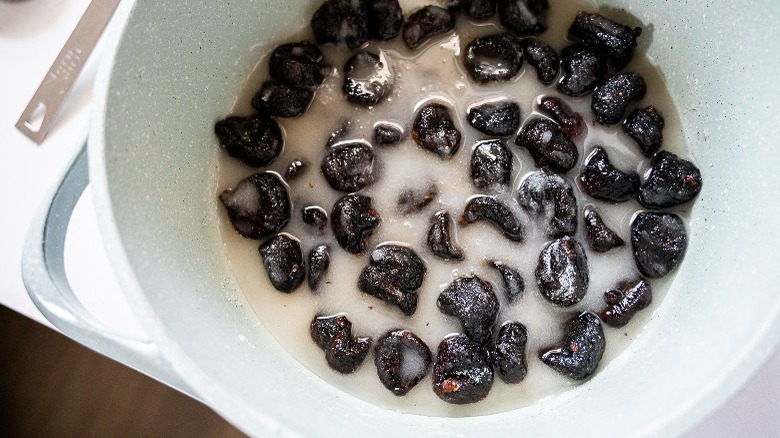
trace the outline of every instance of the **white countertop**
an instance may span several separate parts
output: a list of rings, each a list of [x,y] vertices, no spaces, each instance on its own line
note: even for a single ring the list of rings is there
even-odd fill
[[[36,308],[26,293],[21,276],[21,254],[28,225],[43,199],[57,181],[86,136],[92,89],[103,45],[98,46],[86,65],[54,127],[42,146],[35,145],[13,126],[89,3],[89,0],[44,0],[14,1],[0,0],[0,197],[3,207],[0,217],[0,303],[39,322],[51,326]],[[143,329],[134,317],[115,281],[101,243],[88,189],[75,211],[66,243],[66,268],[73,287],[87,309],[93,312],[96,318],[118,331],[142,335]],[[780,425],[780,350],[776,349],[771,358],[739,392],[686,435],[692,437],[722,437],[777,436]]]

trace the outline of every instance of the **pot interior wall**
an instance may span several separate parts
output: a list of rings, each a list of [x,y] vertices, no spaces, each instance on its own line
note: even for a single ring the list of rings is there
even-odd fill
[[[780,63],[773,48],[780,39],[768,12],[777,9],[770,0],[748,3],[695,0],[673,7],[664,2],[632,1],[628,11],[645,23],[644,41],[652,40],[647,52],[664,73],[680,114],[693,158],[703,170],[705,186],[691,214],[689,251],[671,289],[638,340],[624,354],[582,387],[529,408],[483,418],[439,419],[393,414],[335,391],[293,360],[264,330],[243,297],[228,268],[218,230],[215,179],[218,155],[212,133],[213,125],[231,107],[247,74],[273,42],[306,25],[318,2],[235,1],[231,2],[137,2],[119,46],[100,123],[102,138],[92,135],[90,158],[94,175],[104,175],[106,187],[102,225],[115,228],[122,240],[113,250],[124,252],[128,265],[114,265],[135,275],[122,286],[154,327],[153,336],[166,350],[170,361],[213,407],[241,427],[257,432],[280,423],[297,432],[323,434],[353,427],[377,433],[422,430],[462,434],[497,432],[520,423],[528,434],[593,431],[599,424],[638,425],[645,430],[675,430],[696,419],[744,379],[778,337],[777,252],[768,244],[778,241],[778,203],[767,201],[778,185],[776,140],[779,133],[778,88],[765,85]],[[615,14],[621,2],[605,0],[593,8]],[[609,406],[633,406],[609,417]],[[572,413],[564,422],[556,412]]]

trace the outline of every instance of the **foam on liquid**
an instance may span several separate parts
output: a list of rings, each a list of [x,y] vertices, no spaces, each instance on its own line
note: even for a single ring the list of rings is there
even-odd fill
[[[491,22],[471,23],[460,13],[455,31],[441,36],[412,52],[404,47],[400,37],[381,46],[397,78],[392,94],[370,109],[349,104],[341,91],[344,64],[353,51],[330,46],[322,49],[328,62],[338,68],[318,91],[308,112],[298,119],[279,119],[287,137],[283,153],[266,169],[252,169],[224,154],[220,163],[217,194],[258,171],[273,170],[282,175],[289,163],[298,158],[309,165],[300,177],[288,181],[293,208],[291,221],[284,231],[300,239],[305,256],[317,244],[330,244],[331,266],[316,295],[305,284],[289,295],[276,291],[270,284],[258,251],[259,242],[243,238],[236,233],[225,214],[220,217],[225,252],[237,280],[266,330],[301,364],[337,388],[366,401],[398,411],[437,416],[473,416],[516,409],[573,388],[577,384],[556,373],[538,360],[539,351],[558,343],[563,334],[561,324],[583,310],[599,311],[604,308],[603,293],[615,287],[619,280],[638,276],[631,251],[629,225],[632,215],[642,207],[635,201],[612,205],[594,200],[581,192],[575,180],[585,159],[596,146],[603,146],[616,168],[646,174],[650,163],[620,127],[594,126],[589,96],[574,99],[556,92],[555,85],[543,86],[526,61],[519,77],[509,82],[477,86],[462,67],[462,51],[472,39],[501,31]],[[533,106],[539,95],[560,96],[588,121],[588,136],[577,142],[581,153],[578,165],[566,175],[578,198],[579,224],[576,238],[586,246],[591,280],[587,296],[578,304],[567,309],[555,306],[543,299],[535,283],[534,272],[541,249],[548,240],[512,199],[523,178],[536,169],[528,152],[514,145],[514,136],[505,140],[514,156],[511,186],[483,193],[496,195],[526,220],[527,237],[523,244],[509,241],[487,223],[451,227],[466,255],[462,262],[447,262],[430,254],[425,243],[432,215],[446,209],[454,218],[461,214],[467,199],[478,193],[469,176],[471,152],[476,142],[489,138],[475,130],[466,121],[467,108],[477,103],[505,98],[519,102],[524,120],[534,115]],[[516,319],[528,328],[528,375],[520,384],[505,384],[496,376],[489,397],[478,403],[461,407],[443,402],[432,392],[430,374],[404,397],[396,397],[378,381],[372,352],[357,372],[346,376],[329,369],[322,352],[309,337],[309,325],[315,314],[346,313],[353,324],[353,336],[370,336],[374,341],[391,329],[409,329],[425,341],[435,357],[437,346],[447,335],[461,331],[458,319],[441,313],[435,303],[440,292],[455,278],[473,273],[493,283],[501,304],[497,324]],[[370,196],[382,220],[363,255],[351,255],[337,245],[329,225],[322,233],[302,223],[301,208],[317,204],[329,212],[336,200],[345,194],[331,189],[319,170],[329,136],[350,120],[351,124],[346,140],[370,140],[376,122],[392,122],[404,128],[404,140],[396,146],[375,147],[375,182],[360,193]],[[419,292],[419,304],[415,315],[406,318],[398,308],[361,292],[356,286],[359,273],[368,263],[371,249],[383,242],[401,242],[412,245],[429,270]],[[411,123],[419,107],[432,101],[446,103],[464,138],[459,152],[449,160],[442,160],[411,142]],[[665,117],[664,148],[686,158],[684,137],[677,113],[658,71],[639,49],[625,71],[638,71],[647,82],[648,96],[628,109],[654,105]],[[654,301],[650,307],[638,313],[631,323],[620,330],[605,326],[607,349],[596,373],[609,372],[609,364],[641,330],[671,284],[672,275],[652,282]],[[626,241],[626,245],[603,254],[593,253],[585,243],[581,212],[585,206],[595,205],[607,224]],[[594,10],[586,4],[574,1],[552,3],[548,31],[539,38],[559,51],[567,45],[564,36],[579,9]],[[399,194],[408,188],[425,189],[433,182],[438,188],[438,196],[424,211],[405,216],[398,213],[396,204]],[[484,262],[495,258],[522,272],[526,286],[524,296],[511,305],[506,302],[501,276]],[[266,58],[257,65],[230,114],[250,115],[249,100],[268,76]],[[400,1],[406,16],[426,3],[418,0]],[[313,39],[307,29],[283,42]],[[366,49],[378,54],[377,44],[372,42]]]

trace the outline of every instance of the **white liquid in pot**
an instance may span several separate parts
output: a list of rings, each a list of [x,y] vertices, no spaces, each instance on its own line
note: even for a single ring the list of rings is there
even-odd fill
[[[382,46],[397,74],[393,93],[374,108],[368,109],[349,104],[342,93],[344,63],[353,52],[345,48],[324,47],[325,59],[338,69],[317,92],[309,111],[298,119],[279,119],[287,137],[283,153],[266,169],[252,169],[223,153],[219,168],[218,194],[257,171],[272,170],[282,175],[290,162],[298,158],[308,163],[305,173],[289,182],[294,216],[284,231],[299,238],[305,255],[318,244],[329,243],[332,264],[316,295],[305,284],[289,295],[276,291],[269,282],[258,251],[259,242],[238,236],[222,208],[221,225],[225,251],[238,282],[266,330],[301,364],[340,390],[372,403],[398,411],[441,416],[471,416],[512,410],[577,386],[539,361],[539,351],[558,343],[562,336],[561,323],[586,309],[597,313],[605,307],[603,293],[624,279],[638,276],[631,251],[629,221],[640,205],[635,201],[612,205],[594,200],[581,192],[575,181],[585,157],[597,146],[604,146],[614,166],[625,171],[635,170],[644,176],[650,163],[620,127],[594,126],[589,96],[571,99],[538,82],[535,72],[526,62],[519,76],[510,82],[476,86],[463,68],[461,52],[473,38],[499,32],[492,23],[472,24],[460,13],[456,32],[444,35],[410,53],[399,38]],[[534,274],[538,256],[547,239],[519,208],[515,208],[526,221],[527,238],[523,244],[509,241],[487,222],[452,228],[467,257],[461,262],[447,262],[432,255],[425,244],[431,218],[436,211],[447,210],[454,218],[461,214],[467,198],[480,192],[473,186],[469,173],[472,147],[477,141],[488,138],[466,123],[466,109],[475,103],[504,97],[519,102],[523,120],[532,115],[534,102],[543,94],[562,97],[588,121],[588,136],[577,142],[581,152],[578,165],[566,175],[577,195],[579,212],[577,238],[586,247],[591,280],[587,296],[572,308],[560,308],[546,301],[537,290]],[[446,335],[461,331],[458,319],[441,313],[435,305],[439,293],[455,278],[473,273],[493,283],[501,304],[497,324],[513,319],[525,325],[529,332],[527,377],[519,384],[505,384],[496,376],[490,395],[478,404],[460,406],[443,403],[432,391],[430,374],[404,397],[396,397],[378,381],[372,351],[357,372],[345,376],[328,368],[323,352],[310,338],[309,325],[315,314],[346,313],[353,324],[353,336],[370,336],[374,341],[390,329],[407,328],[425,341],[435,357],[438,344]],[[360,193],[370,196],[382,219],[364,255],[350,255],[336,244],[329,224],[322,233],[302,223],[301,208],[317,204],[329,212],[342,193],[330,188],[319,170],[328,137],[346,121],[351,121],[351,132],[345,138],[370,140],[375,122],[394,122],[404,128],[404,141],[391,147],[375,147],[375,182]],[[370,251],[378,244],[390,241],[410,243],[429,269],[419,293],[419,306],[413,317],[404,316],[398,308],[361,292],[357,287],[358,274],[368,263]],[[457,155],[446,161],[412,143],[410,132],[416,109],[431,100],[447,103],[464,138]],[[664,149],[687,158],[684,138],[677,112],[657,70],[639,49],[625,71],[638,71],[647,82],[647,97],[627,109],[654,105],[665,116]],[[617,329],[605,326],[607,349],[596,373],[609,372],[609,364],[640,331],[666,293],[672,275],[652,281],[654,300],[650,307],[638,313],[627,327]],[[590,250],[585,242],[581,210],[587,205],[595,205],[607,224],[626,241],[626,245],[601,255]],[[551,6],[548,31],[539,38],[559,51],[568,44],[563,38],[577,11],[588,7],[578,2],[558,2]],[[514,145],[514,136],[505,140],[514,156],[511,186],[502,191],[491,191],[511,205],[522,178],[536,169],[528,152]],[[513,304],[506,303],[501,276],[483,261],[496,258],[521,271],[527,287],[523,296]],[[405,216],[397,212],[396,202],[399,194],[407,188],[425,188],[435,182],[439,195],[424,211]],[[250,115],[249,101],[267,77],[267,60],[260,61],[230,114]],[[407,16],[424,3],[401,1]],[[312,40],[309,30],[281,42]],[[378,53],[375,42],[366,49]],[[685,206],[674,211],[685,216]]]

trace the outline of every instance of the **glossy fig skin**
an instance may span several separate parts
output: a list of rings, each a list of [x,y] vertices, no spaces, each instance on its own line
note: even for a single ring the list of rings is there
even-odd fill
[[[502,140],[494,139],[479,142],[473,149],[471,161],[471,178],[475,187],[482,189],[509,184],[511,176],[513,164],[513,159],[511,151]]]
[[[315,315],[310,325],[310,334],[317,345],[324,350],[327,363],[333,369],[343,374],[353,373],[362,364],[369,353],[372,342],[369,337],[352,337],[352,323],[344,315],[328,316]]]
[[[506,137],[516,134],[520,125],[521,111],[519,105],[513,101],[504,100],[496,102],[489,102],[472,106],[468,111],[468,121],[471,126],[483,133],[493,137]]]
[[[478,195],[471,198],[465,206],[463,215],[458,219],[461,226],[484,220],[489,222],[501,230],[502,234],[510,240],[518,242],[523,242],[525,233],[523,224],[508,207],[491,196]]]
[[[289,293],[298,288],[304,280],[306,271],[303,259],[303,255],[299,241],[286,233],[282,233],[271,239],[261,244],[259,251],[262,257],[263,263],[271,282],[276,289],[282,292]]]
[[[633,110],[624,121],[623,125],[623,129],[637,144],[644,156],[651,157],[662,147],[663,139],[663,130],[665,123],[663,116],[658,110],[651,106],[642,109],[638,108]]]
[[[523,42],[524,54],[525,60],[535,69],[538,80],[545,85],[549,85],[557,78],[560,67],[560,60],[556,51],[549,45],[541,41],[534,39],[528,39]]]
[[[382,384],[396,396],[402,396],[406,394],[430,372],[432,360],[432,355],[427,345],[417,336],[409,330],[397,329],[388,332],[377,340],[374,350],[374,361],[377,368],[377,373]],[[408,359],[409,354],[416,355],[422,366],[411,375],[404,371],[404,361]]]
[[[372,235],[381,222],[380,216],[372,206],[370,197],[354,194],[350,194],[341,198],[335,203],[331,213],[331,226],[335,237],[340,246],[352,254],[359,254],[366,250],[368,237]]]
[[[464,332],[468,338],[482,346],[489,341],[492,335],[492,331],[499,309],[499,303],[492,284],[476,276],[468,276],[456,279],[440,294],[437,300],[437,305],[444,314],[457,316],[461,323]]]
[[[541,361],[560,373],[574,380],[583,380],[595,372],[606,348],[606,342],[601,321],[597,316],[589,312],[584,312],[566,323],[566,333],[560,345],[541,353]]]
[[[572,185],[560,175],[542,170],[531,173],[522,181],[518,190],[517,199],[520,206],[533,218],[547,220],[543,223],[546,236],[552,239],[575,234],[577,229],[577,217],[578,211],[577,202]]]
[[[648,179],[640,189],[637,199],[645,208],[660,209],[672,207],[684,204],[695,198],[702,189],[702,178],[701,171],[692,163],[666,151],[662,151],[653,156],[653,162]]]
[[[594,198],[610,202],[624,202],[633,198],[639,190],[640,184],[640,176],[634,172],[623,172],[612,165],[605,150],[601,147],[596,147],[587,158],[583,169],[579,176],[578,181],[583,191]]]
[[[606,324],[612,327],[622,327],[629,323],[636,313],[650,305],[652,301],[652,288],[649,282],[641,278],[633,280],[623,281],[615,289],[605,292],[605,299],[607,306],[600,314],[602,321]]]
[[[575,304],[582,300],[587,292],[590,278],[589,274],[587,256],[583,246],[576,240],[567,236],[546,244],[540,254],[535,274],[540,292],[550,302],[558,306],[567,307]]]
[[[568,32],[569,38],[576,40],[605,53],[609,60],[610,65],[617,71],[621,70],[631,61],[637,42],[637,38],[642,34],[642,29],[638,27],[633,29],[625,25],[618,23],[599,14],[579,11]]]
[[[623,119],[627,106],[632,102],[642,99],[645,95],[646,91],[646,85],[642,76],[637,73],[624,73],[612,76],[602,85],[598,86],[594,91],[591,102],[591,108],[600,123],[608,125],[614,125],[620,123]]]
[[[537,167],[549,169],[559,173],[565,173],[574,168],[579,157],[579,152],[577,147],[570,136],[551,120],[539,117],[526,122],[515,141],[516,145],[528,149]]]
[[[439,345],[433,367],[433,389],[437,396],[446,402],[454,404],[467,404],[479,402],[487,396],[492,386],[494,378],[494,372],[487,353],[483,347],[464,336],[458,336],[447,337]]]
[[[253,175],[239,182],[234,188],[225,191],[218,197],[226,209],[232,225],[239,234],[250,239],[261,239],[284,229],[290,221],[292,207],[286,185],[276,174],[266,172]]]
[[[418,298],[417,292],[424,280],[427,270],[423,262],[415,252],[409,247],[391,244],[379,245],[372,253],[368,264],[362,271],[358,280],[358,288],[362,291],[379,299],[397,306],[407,316],[414,314],[417,308]]]
[[[510,304],[515,302],[520,298],[521,298],[525,290],[525,282],[520,272],[513,268],[508,266],[502,262],[494,260],[487,263],[492,267],[498,271],[502,278],[504,285],[504,294],[507,300]]]
[[[301,211],[301,217],[303,222],[307,225],[318,230],[323,230],[326,226],[328,222],[328,215],[325,209],[318,206],[313,205],[304,207]]]
[[[580,45],[575,45],[564,48],[561,54],[561,67],[563,71],[563,75],[558,84],[558,90],[569,96],[575,97],[584,96],[595,89],[602,81],[607,71],[607,62],[605,57],[599,52],[590,48]]]
[[[521,41],[509,33],[502,33],[475,39],[467,45],[463,60],[466,70],[474,81],[479,83],[498,82],[510,80],[518,74],[523,64],[523,49]]]
[[[349,143],[342,143],[332,146],[321,162],[321,172],[331,187],[340,191],[350,193],[359,191],[373,183],[374,178],[373,174],[375,157],[372,148],[365,142],[351,142]]]
[[[429,250],[435,255],[445,260],[461,261],[464,257],[464,250],[455,243],[451,228],[452,219],[449,213],[445,211],[440,211],[435,213],[427,237],[427,242]]]
[[[586,240],[590,248],[596,252],[603,253],[615,248],[625,245],[624,240],[614,231],[607,226],[597,211],[591,208],[585,208],[583,213],[586,236]]]
[[[489,357],[500,379],[507,383],[519,383],[525,378],[527,371],[526,347],[528,339],[528,332],[524,325],[513,321],[509,321],[501,325],[494,343],[488,350]]]
[[[537,107],[544,114],[548,116],[559,125],[561,129],[572,137],[572,139],[579,139],[587,132],[587,127],[584,119],[581,114],[576,112],[567,104],[562,100],[553,96],[542,96],[539,100]]]
[[[315,247],[309,252],[308,259],[308,267],[307,274],[308,284],[312,292],[316,292],[320,283],[327,273],[330,266],[330,246],[322,244]]]
[[[392,68],[388,59],[383,53],[379,55],[366,51],[361,51],[352,56],[346,63],[344,67],[345,78],[342,90],[348,101],[358,105],[369,107],[379,103],[393,91],[395,81]]]
[[[424,106],[418,111],[413,124],[412,137],[415,142],[424,149],[434,153],[443,159],[453,156],[458,150],[461,144],[461,133],[457,128],[450,114],[450,109],[445,105],[438,103],[432,103]]]
[[[677,215],[670,213],[640,212],[634,218],[631,223],[631,237],[632,247],[636,264],[641,274],[648,278],[659,278],[665,276],[679,265],[685,253],[687,246],[687,235],[683,220]]]

